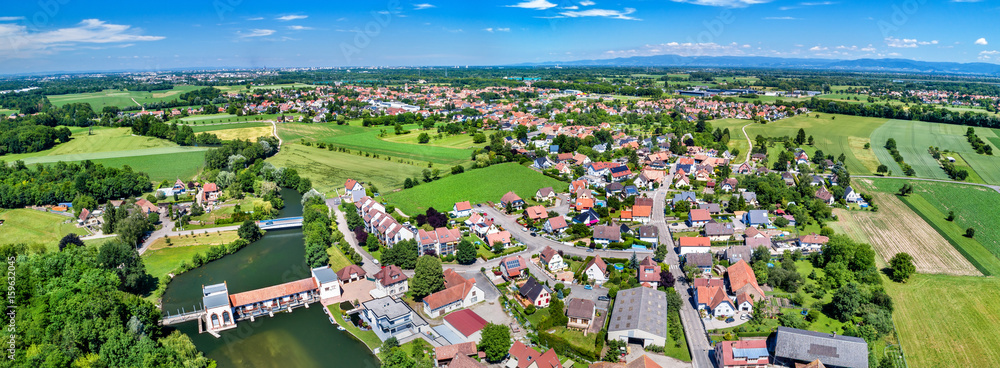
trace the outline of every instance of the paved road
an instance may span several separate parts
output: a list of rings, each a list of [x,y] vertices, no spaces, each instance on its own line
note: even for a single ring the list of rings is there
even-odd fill
[[[357,252],[362,256],[363,260],[362,267],[369,276],[372,276],[379,271],[381,267],[373,262],[374,258],[364,249],[358,245],[353,232],[348,227],[345,214],[341,211],[339,207],[334,207],[334,220],[338,223],[338,228],[343,235],[345,239],[351,246]]]
[[[850,176],[853,178],[875,178],[898,179],[920,181],[924,181],[945,183],[960,184],[976,186],[985,187],[991,189],[1000,193],[1000,186],[996,185],[992,185],[966,182],[949,180],[939,179],[904,177],[878,176]]]

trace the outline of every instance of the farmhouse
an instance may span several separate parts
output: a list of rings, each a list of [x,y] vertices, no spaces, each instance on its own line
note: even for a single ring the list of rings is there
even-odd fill
[[[483,300],[483,292],[476,284],[475,278],[466,279],[450,268],[444,270],[445,289],[429,295],[423,299],[424,309],[424,313],[431,318],[436,318],[451,311],[468,307]]]
[[[519,295],[537,307],[535,308],[545,308],[549,306],[552,291],[546,286],[538,282],[534,277],[530,277],[519,289]]]
[[[666,340],[667,330],[667,312],[666,293],[651,288],[640,287],[618,291],[608,328],[607,338],[644,346],[651,345],[663,346]]]

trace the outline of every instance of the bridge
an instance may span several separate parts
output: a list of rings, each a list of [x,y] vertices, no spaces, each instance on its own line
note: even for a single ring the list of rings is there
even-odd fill
[[[194,310],[196,311],[184,312],[177,314],[164,313],[165,314],[160,321],[161,325],[172,325],[179,324],[185,322],[197,320],[206,314],[204,310]]]
[[[263,220],[257,221],[257,224],[260,229],[267,230],[278,229],[293,228],[302,227],[303,221],[303,217],[299,216],[300,217],[291,217],[267,220]]]

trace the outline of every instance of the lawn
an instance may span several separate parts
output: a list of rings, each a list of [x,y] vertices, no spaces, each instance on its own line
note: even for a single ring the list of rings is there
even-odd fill
[[[941,179],[949,179],[938,163],[928,152],[928,148],[932,146],[945,150],[960,153],[962,157],[981,179],[987,183],[994,184],[1000,183],[1000,157],[975,154],[965,135],[968,126],[903,120],[891,120],[871,134],[872,145],[880,162],[888,166],[896,176],[902,175],[902,171],[883,146],[889,137],[897,142],[897,147],[905,162],[914,168],[917,177]],[[992,142],[996,135],[992,130],[984,128],[976,128],[976,134],[985,141]]]
[[[387,132],[386,138],[393,137],[392,127],[380,127],[370,128],[362,127],[358,121],[353,121],[347,125],[337,125],[333,123],[308,124],[302,123],[289,123],[279,125],[279,136],[286,141],[298,140],[298,139],[332,144],[337,147],[347,148],[353,151],[362,151],[368,153],[377,154],[383,157],[390,157],[394,160],[403,159],[410,161],[414,164],[422,164],[429,162],[451,166],[470,162],[473,150],[428,145],[401,143],[382,139],[378,136],[383,130]],[[416,126],[411,124],[407,129],[416,130]],[[432,130],[428,134],[437,134]]]
[[[87,230],[76,227],[74,218],[57,214],[27,209],[12,209],[10,210],[0,210],[0,220],[3,220],[3,225],[0,225],[0,244],[44,244],[48,249],[53,250],[57,249],[58,242],[64,236],[70,233],[74,233],[82,236],[88,234]]]
[[[824,155],[832,155],[836,157],[843,153],[846,159],[845,163],[851,172],[857,174],[869,174],[875,171],[879,163],[872,151],[863,148],[874,131],[885,123],[885,119],[829,114],[805,114],[764,124],[754,124],[747,128],[747,133],[752,139],[758,135],[769,137],[779,137],[786,136],[794,138],[800,128],[804,130],[807,136],[814,136],[814,147],[823,151]],[[739,137],[731,134],[731,140]],[[885,145],[883,140],[879,145]],[[872,146],[878,145],[873,142]]]
[[[158,278],[167,274],[179,267],[182,262],[191,262],[192,257],[198,253],[204,254],[212,246],[230,243],[238,237],[235,231],[204,234],[196,236],[191,235],[171,238],[171,245],[167,245],[164,239],[159,239],[151,245],[149,250],[142,255],[143,262],[151,275]]]
[[[885,281],[887,291],[893,299],[896,310],[893,314],[907,363],[911,367],[985,367],[1000,365],[1000,334],[995,333],[1000,326],[1000,311],[994,303],[1000,296],[1000,279],[992,277],[971,277],[915,274],[906,284],[901,284]]]
[[[561,326],[546,331],[564,340],[572,346],[578,351],[581,351],[594,356],[599,356],[601,352],[595,352],[595,348],[597,333],[589,333],[585,336],[582,331]],[[543,310],[547,315],[548,309],[543,309]]]
[[[221,119],[236,117],[237,115],[223,113],[219,114],[207,114],[193,115],[185,117],[178,119],[183,122],[202,122],[206,120]]]
[[[88,134],[88,129],[71,129],[73,134],[71,140],[44,151],[0,156],[4,161],[11,162],[17,160],[23,160],[27,163],[41,162],[29,160],[31,158],[47,157],[44,162],[67,161],[77,161],[87,159],[89,155],[100,152],[137,151],[155,148],[177,148],[177,144],[166,140],[150,137],[133,136],[130,128],[109,128],[93,127],[93,134]]]
[[[1000,275],[1000,230],[996,225],[1000,220],[995,210],[1000,206],[1000,194],[990,189],[974,186],[958,184],[918,181],[908,181],[914,188],[914,193],[908,196],[899,198],[912,210],[920,216],[963,254],[978,269],[986,275]],[[865,187],[887,193],[894,193],[907,181],[899,179],[871,179],[872,184]],[[975,238],[971,239],[964,236],[964,230],[970,226],[976,230]],[[954,211],[956,218],[951,223],[945,219],[949,211]]]
[[[387,192],[395,188],[401,188],[405,179],[420,177],[425,165],[420,166],[401,163],[395,160],[391,161],[361,156],[354,153],[337,152],[298,144],[291,144],[286,141],[279,153],[267,160],[278,167],[294,168],[298,171],[299,175],[310,179],[316,189],[323,193],[331,194],[336,190],[342,189],[347,179],[354,179],[369,184],[373,184],[382,191]],[[446,172],[450,169],[442,167],[441,170]]]
[[[746,157],[746,153],[749,149],[747,139],[742,130],[742,127],[752,123],[752,120],[737,119],[730,118],[726,119],[712,120],[711,122],[713,129],[717,128],[724,131],[727,127],[730,131],[730,139],[728,146],[730,150],[739,149],[740,155],[733,161],[737,163],[742,163]]]
[[[423,212],[431,206],[441,211],[448,211],[453,207],[454,203],[467,200],[473,203],[498,202],[505,193],[512,190],[523,199],[533,198],[538,189],[545,187],[554,187],[556,191],[562,190],[567,184],[515,163],[505,163],[484,168],[471,170],[461,174],[449,176],[433,182],[419,185],[415,187],[386,195],[387,200],[405,213],[412,215]]]
[[[18,110],[12,110],[0,108],[0,115],[4,116],[8,116],[12,114],[18,113]]]
[[[329,258],[329,264],[332,270],[339,270],[343,268],[353,264],[343,253],[337,245],[335,245],[328,248],[327,251]]]
[[[100,111],[106,106],[113,106],[121,108],[137,107],[136,101],[140,104],[163,102],[176,100],[180,94],[205,87],[195,86],[176,86],[169,90],[148,92],[142,91],[105,90],[100,92],[57,95],[48,95],[47,97],[53,105],[60,106],[70,103],[89,103],[94,111]]]
[[[339,325],[343,327],[355,337],[368,346],[371,351],[381,346],[382,342],[374,332],[369,330],[367,331],[363,331],[349,322],[345,322],[344,318],[342,315],[342,311],[339,304],[332,304],[327,307],[330,313],[335,319]]]

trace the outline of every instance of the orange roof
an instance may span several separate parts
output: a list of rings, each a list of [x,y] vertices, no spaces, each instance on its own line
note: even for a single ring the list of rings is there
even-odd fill
[[[465,298],[465,297],[476,283],[475,278],[465,279],[452,269],[446,269],[444,272],[445,283],[446,289],[439,291],[424,298],[424,303],[432,310],[442,307]]]
[[[652,206],[641,205],[637,205],[632,208],[633,216],[634,217],[649,217],[651,214],[652,210]]]
[[[710,212],[706,209],[690,209],[689,219],[692,221],[707,221],[711,220]]]
[[[707,247],[711,246],[710,238],[706,237],[679,237],[679,246],[684,247]]]
[[[731,266],[727,270],[727,277],[729,280],[731,290],[735,291],[740,289],[749,284],[753,285],[755,289],[759,289],[756,277],[751,267],[741,258],[739,261]],[[760,295],[764,295],[762,291]]]
[[[637,359],[630,362],[624,367],[628,368],[662,368],[662,366],[658,364],[646,355],[644,353],[641,358],[637,358]]]
[[[594,207],[594,200],[590,198],[581,198],[576,201],[576,208],[579,212],[580,211],[592,208]]]
[[[308,278],[268,287],[230,295],[230,301],[233,306],[241,306],[269,300],[285,296],[306,292],[317,289],[317,285],[312,277]]]
[[[620,218],[624,220],[631,220],[633,216],[632,214],[632,210],[630,209],[622,209],[620,213]]]
[[[544,206],[536,205],[537,206],[528,207],[525,211],[529,218],[533,220],[542,219],[549,217],[548,216],[547,212]]]
[[[455,210],[458,211],[467,211],[472,209],[470,202],[471,201],[464,201],[462,202],[457,202],[455,205]]]

